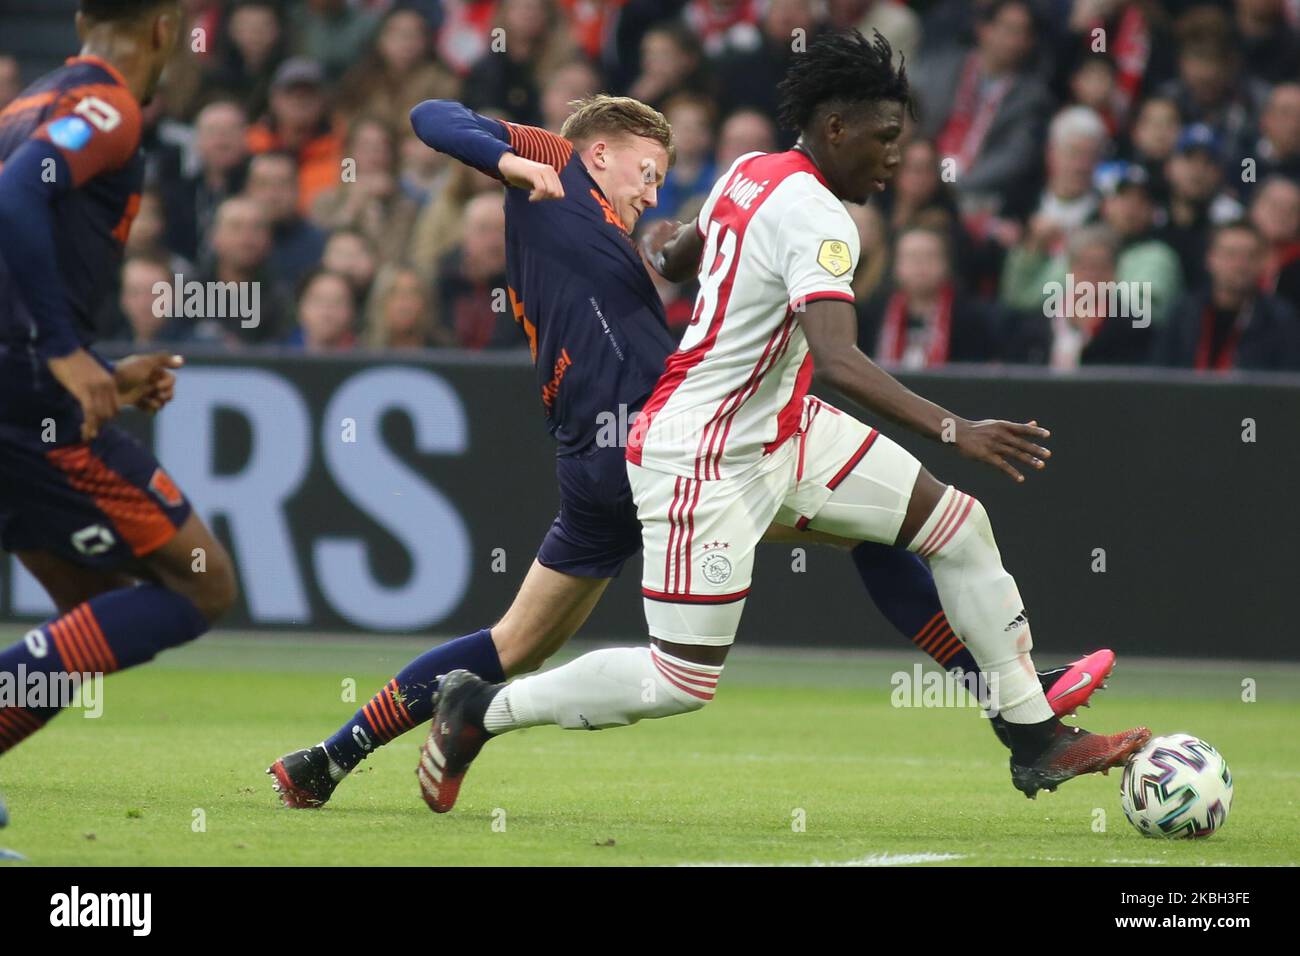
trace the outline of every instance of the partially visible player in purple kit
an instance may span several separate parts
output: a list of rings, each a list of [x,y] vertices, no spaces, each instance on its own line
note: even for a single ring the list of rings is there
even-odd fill
[[[57,616],[28,632],[19,643],[0,651],[0,674],[103,674],[132,667],[203,634],[236,599],[235,577],[229,558],[152,455],[110,420],[127,404],[154,413],[172,398],[180,357],[162,353],[109,362],[92,351],[92,315],[110,291],[142,187],[141,105],[152,97],[182,28],[181,4],[172,0],[83,0],[76,18],[82,53],[29,87],[0,114],[0,542],[39,580],[57,607]],[[0,707],[0,756],[43,727],[60,707]]]
[[[446,643],[414,659],[334,734],[319,745],[284,755],[268,769],[285,805],[296,808],[318,807],[329,799],[338,783],[376,748],[430,719],[440,676],[461,667],[494,682],[535,670],[581,627],[608,584],[641,548],[641,531],[628,482],[622,446],[603,447],[596,439],[599,415],[626,406],[630,420],[649,397],[675,344],[668,332],[662,304],[630,234],[645,209],[656,205],[657,191],[672,160],[671,132],[662,114],[631,98],[598,96],[579,103],[559,134],[483,117],[452,101],[426,101],[412,110],[413,127],[426,144],[505,182],[509,300],[532,352],[548,428],[556,440],[561,508],[509,611],[497,624]],[[974,659],[947,623],[928,567],[906,550],[862,543],[853,550],[854,562],[873,600],[892,624],[946,668],[977,672]],[[1103,650],[1040,677],[1059,712],[1068,713],[1084,702],[1110,671],[1114,654]],[[832,543],[831,537],[809,532],[796,540]]]

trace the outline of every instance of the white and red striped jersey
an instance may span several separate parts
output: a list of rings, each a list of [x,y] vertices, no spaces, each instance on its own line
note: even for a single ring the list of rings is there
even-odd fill
[[[704,480],[718,479],[738,474],[780,446],[797,429],[814,368],[798,318],[802,304],[827,297],[853,302],[851,282],[861,249],[856,226],[806,152],[793,150],[780,153],[751,153],[741,157],[713,187],[696,223],[705,244],[699,274],[700,290],[690,326],[628,436],[628,460],[648,469]]]

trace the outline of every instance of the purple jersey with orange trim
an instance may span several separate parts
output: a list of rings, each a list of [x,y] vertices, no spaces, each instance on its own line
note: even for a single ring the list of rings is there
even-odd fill
[[[143,182],[140,109],[118,71],[100,59],[79,56],[34,84],[0,114],[0,206],[10,230],[15,222],[30,228],[20,243],[10,231],[0,237],[0,407],[0,548],[13,552],[45,552],[83,566],[110,570],[124,567],[164,545],[188,519],[192,507],[149,451],[113,423],[104,424],[92,442],[80,441],[81,410],[77,401],[52,377],[46,360],[89,346],[93,338],[92,316],[112,287]]]
[[[79,341],[86,346],[94,339],[92,319],[121,264],[123,248],[132,221],[138,209],[145,165],[139,149],[142,120],[139,106],[117,69],[95,57],[72,57],[61,67],[32,84],[0,113],[0,168],[23,145],[33,140],[51,144],[66,164],[66,170],[52,162],[42,173],[72,177],[53,205],[54,236],[58,273]],[[0,259],[0,346],[19,347],[32,339],[34,320],[17,292],[15,278]]]
[[[509,188],[506,199],[507,270],[511,307],[531,343],[546,420],[562,455],[580,450],[594,440],[603,421],[628,421],[650,394],[673,347],[661,299],[625,227],[569,142],[544,130],[505,123],[510,146],[518,155],[555,166],[566,195],[560,201],[530,202],[527,189]]]
[[[563,199],[529,202],[529,189],[508,188],[505,200],[508,303],[531,348],[548,429],[557,441],[559,456],[574,454],[591,445],[606,422],[625,426],[651,392],[674,345],[659,294],[620,218],[567,139],[542,129],[482,117],[454,101],[428,100],[411,111],[412,126],[425,143],[500,180],[499,159],[505,151],[555,167],[564,190]]]

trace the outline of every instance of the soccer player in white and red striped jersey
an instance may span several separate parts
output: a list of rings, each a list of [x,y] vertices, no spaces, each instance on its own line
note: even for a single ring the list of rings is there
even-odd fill
[[[986,511],[976,499],[934,479],[911,454],[875,429],[807,393],[815,370],[825,382],[877,414],[1023,480],[1013,461],[1041,470],[1051,453],[1038,443],[1050,434],[1035,422],[967,421],[908,390],[857,350],[851,279],[859,256],[858,234],[842,202],[865,202],[894,175],[908,94],[906,76],[883,37],[868,40],[856,31],[819,38],[796,60],[782,86],[784,120],[803,135],[789,152],[743,155],[715,185],[694,224],[681,228],[654,256],[655,267],[672,280],[697,269],[701,286],[691,326],[633,427],[627,450],[628,471],[644,542],[643,590],[651,647],[598,650],[554,670],[495,687],[460,671],[446,676],[418,773],[426,802],[437,812],[450,809],[470,761],[490,736],[540,723],[594,730],[697,710],[712,699],[748,595],[756,544],[772,524],[849,541],[872,541],[906,547],[929,562],[946,616],[979,663],[1010,740],[1012,784],[1030,797],[1085,772],[1104,771],[1122,762],[1150,737],[1145,727],[1106,737],[1063,725],[1053,713],[1032,665],[1030,628],[1016,584],[1002,566]]]

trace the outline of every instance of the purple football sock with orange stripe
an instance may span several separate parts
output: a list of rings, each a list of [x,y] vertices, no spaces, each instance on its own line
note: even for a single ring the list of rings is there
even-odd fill
[[[433,714],[432,698],[440,676],[457,669],[465,669],[492,683],[504,682],[505,676],[489,629],[484,629],[433,648],[413,660],[390,681],[323,745],[331,759],[344,771],[350,771],[372,751],[431,718]]]
[[[853,549],[852,555],[855,566],[874,603],[895,628],[947,670],[960,669],[968,673],[979,673],[979,668],[969,650],[953,632],[942,609],[933,577],[925,563],[913,553],[901,548],[864,541]]]
[[[74,607],[69,612],[27,633],[23,640],[0,652],[0,673],[12,675],[15,686],[28,684],[28,676],[35,673],[56,674],[104,675],[149,661],[160,651],[192,640],[208,630],[209,624],[189,599],[165,588],[150,584],[107,592]],[[60,710],[59,706],[26,707],[0,706],[0,755],[43,727]]]

